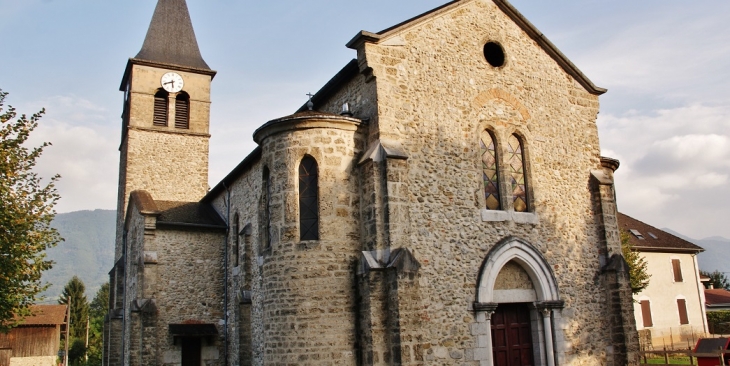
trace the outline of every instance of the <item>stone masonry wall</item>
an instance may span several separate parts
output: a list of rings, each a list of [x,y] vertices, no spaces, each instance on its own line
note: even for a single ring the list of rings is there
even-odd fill
[[[203,365],[210,366],[223,364],[223,329],[221,325],[224,310],[223,306],[222,253],[225,235],[221,231],[189,230],[182,228],[155,228],[156,217],[142,215],[134,210],[127,224],[127,278],[125,312],[125,354],[129,355],[124,364],[135,365],[156,364],[170,366],[180,365],[181,359],[180,341],[174,344],[167,325],[188,322],[210,323],[218,326],[219,335],[209,342],[203,341]],[[144,311],[132,313],[132,302],[139,299],[155,299],[148,312]]]
[[[129,81],[129,107],[127,124],[122,126],[122,143],[120,149],[120,175],[117,211],[117,231],[115,260],[120,259],[122,227],[130,192],[140,189],[148,190],[156,200],[197,201],[205,195],[208,189],[208,153],[210,102],[210,76],[176,71],[183,77],[185,84],[183,90],[190,95],[189,116],[189,129],[177,129],[174,122],[176,93],[169,94],[168,127],[153,126],[154,102],[154,95],[161,86],[160,79],[169,70],[134,64]]]
[[[491,246],[509,234],[533,244],[547,259],[555,274],[565,307],[561,313],[563,327],[556,339],[562,340],[558,347],[566,364],[604,363],[613,343],[604,333],[593,330],[609,327],[605,293],[595,280],[599,270],[600,224],[597,220],[589,185],[590,170],[600,168],[598,135],[595,121],[598,110],[597,96],[588,93],[498,8],[490,0],[473,0],[382,39],[379,44],[366,43],[359,52],[361,64],[371,68],[377,84],[379,137],[400,142],[408,156],[410,247],[423,266],[419,272],[423,303],[419,333],[427,338],[421,348],[444,348],[434,362],[446,364],[480,363],[467,355],[477,342],[468,329],[476,321],[471,306],[481,262]],[[517,134],[523,139],[532,214],[528,220],[484,221],[482,177],[478,136],[485,129],[490,129],[496,135],[500,156],[507,156],[506,141],[510,135]],[[483,59],[482,46],[488,41],[498,42],[504,49],[507,61],[503,67],[494,68]],[[502,160],[503,193],[507,186],[506,162]],[[467,357],[460,359],[452,357],[452,351],[464,352]],[[507,212],[512,208],[509,202],[504,202]]]

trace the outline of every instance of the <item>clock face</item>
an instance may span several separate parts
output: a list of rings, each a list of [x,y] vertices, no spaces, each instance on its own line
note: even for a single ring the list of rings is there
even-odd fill
[[[174,72],[170,72],[163,75],[161,79],[161,84],[164,90],[168,92],[173,93],[178,92],[182,90],[184,85],[183,78],[178,74]]]

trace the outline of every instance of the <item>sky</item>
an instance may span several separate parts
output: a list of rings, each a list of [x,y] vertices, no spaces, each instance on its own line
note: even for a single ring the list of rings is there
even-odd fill
[[[619,211],[652,225],[671,229],[696,239],[718,236],[730,238],[730,33],[726,26],[730,12],[730,1],[630,0],[512,0],[512,4],[597,85],[609,89],[600,99],[601,107],[598,122],[602,154],[622,161],[615,178]],[[45,179],[60,173],[58,212],[115,208],[123,95],[118,90],[127,60],[139,52],[157,1],[151,0],[0,0],[2,55],[0,59],[0,89],[11,93],[6,102],[27,115],[46,107],[46,112],[30,143],[52,142],[36,168]],[[251,137],[254,130],[266,121],[290,114],[306,102],[306,92],[314,93],[356,54],[344,45],[361,30],[378,31],[445,3],[447,0],[371,0],[366,3],[349,0],[271,0],[265,1],[187,0],[203,58],[218,73],[212,84],[210,159],[210,186],[214,186],[256,146]]]

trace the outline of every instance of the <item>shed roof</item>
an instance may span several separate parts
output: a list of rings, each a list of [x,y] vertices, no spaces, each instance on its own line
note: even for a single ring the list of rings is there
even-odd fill
[[[673,252],[696,253],[703,252],[704,249],[688,241],[666,232],[622,213],[618,213],[618,220],[619,228],[630,233],[630,243],[637,251],[654,252]]]
[[[200,202],[161,201],[158,199],[155,203],[159,211],[159,215],[157,221],[157,225],[190,226],[226,229],[226,223],[214,209],[208,203]]]
[[[67,305],[33,305],[31,308],[32,315],[25,318],[19,325],[20,326],[56,325],[65,324]]]

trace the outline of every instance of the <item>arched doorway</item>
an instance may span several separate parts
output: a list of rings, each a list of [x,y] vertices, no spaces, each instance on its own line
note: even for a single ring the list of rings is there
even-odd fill
[[[562,308],[556,281],[549,265],[540,252],[533,246],[520,238],[508,237],[501,241],[491,249],[484,260],[479,274],[474,308],[477,313],[478,330],[482,333],[477,335],[477,348],[474,353],[491,366],[517,366],[538,365],[555,366],[556,348],[554,332],[557,314],[554,310]]]

